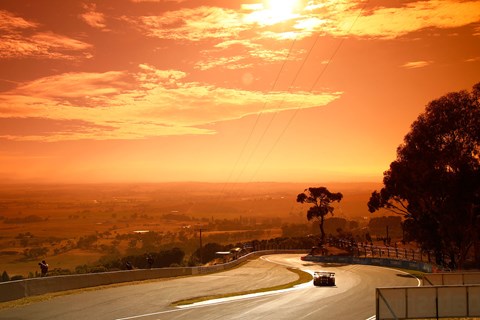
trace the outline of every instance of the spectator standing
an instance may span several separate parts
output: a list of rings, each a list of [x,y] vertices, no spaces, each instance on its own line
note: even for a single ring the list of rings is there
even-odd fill
[[[153,257],[151,255],[147,255],[146,259],[147,261],[148,268],[151,269],[153,265],[154,261]]]
[[[45,260],[42,260],[39,264],[41,271],[41,276],[43,277],[47,276],[48,272],[48,269],[49,267]]]

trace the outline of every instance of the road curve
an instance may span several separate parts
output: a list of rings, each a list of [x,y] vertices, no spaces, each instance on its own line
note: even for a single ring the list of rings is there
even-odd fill
[[[418,280],[399,271],[380,267],[357,265],[322,264],[302,261],[297,253],[265,256],[249,262],[239,268],[215,274],[159,281],[84,292],[55,298],[50,300],[11,309],[0,310],[0,320],[61,320],[65,319],[74,320],[92,319],[105,320],[114,320],[193,319],[323,319],[345,319],[366,320],[375,314],[375,287],[417,285]],[[231,299],[226,301],[218,301],[179,308],[170,306],[172,302],[183,299],[206,295],[244,291],[284,284],[295,280],[298,276],[285,268],[294,267],[307,271],[324,270],[336,272],[336,287],[315,287],[310,283],[291,290]]]

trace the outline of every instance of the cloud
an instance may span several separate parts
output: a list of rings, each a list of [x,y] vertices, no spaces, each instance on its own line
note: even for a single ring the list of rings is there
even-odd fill
[[[53,59],[65,59],[69,60],[78,59],[78,54],[74,55],[72,53],[86,50],[91,48],[91,45],[78,40],[51,32],[35,32],[39,27],[38,23],[31,22],[16,16],[6,11],[0,11],[0,30],[2,30],[0,37],[0,58],[4,59],[29,57]],[[90,54],[86,52],[82,52],[81,58],[89,58]]]
[[[74,98],[115,94],[119,93],[121,89],[128,86],[122,78],[126,74],[116,71],[101,73],[67,73],[41,78],[22,85],[17,88],[15,92],[26,94],[33,97],[50,98]]]
[[[476,56],[478,57],[473,57],[465,60],[465,62],[475,62],[480,61],[480,56]]]
[[[44,119],[63,129],[49,134],[39,131],[34,134],[2,131],[3,139],[51,141],[87,139],[141,139],[154,136],[196,134],[215,134],[213,130],[203,128],[206,124],[237,119],[250,115],[266,112],[279,112],[287,110],[325,106],[340,97],[341,92],[273,92],[269,93],[231,89],[187,81],[188,74],[175,70],[160,70],[143,63],[135,74],[117,71],[101,73],[69,73],[43,78],[24,84],[9,92],[0,95],[0,119],[19,122],[19,118],[26,119]]]
[[[151,2],[156,3],[173,2],[178,3],[186,2],[188,0],[130,0],[131,2],[136,3],[147,3]]]
[[[195,68],[203,71],[211,69],[217,67],[222,66],[227,69],[233,70],[240,69],[244,69],[252,67],[254,65],[251,63],[246,63],[246,57],[242,56],[232,56],[228,57],[212,57],[205,60],[201,60],[195,63]]]
[[[230,70],[251,68],[254,65],[258,65],[259,62],[272,62],[290,60],[296,60],[293,54],[287,49],[270,49],[263,44],[258,44],[251,41],[251,39],[244,40],[230,40],[221,42],[214,46],[214,49],[200,51],[200,54],[205,58],[196,62],[194,68],[201,70],[206,70],[221,66],[222,67]]]
[[[26,136],[45,136],[74,133],[86,133],[97,130],[111,130],[114,128],[110,126],[100,126],[80,120],[57,120],[51,119],[30,117],[26,118],[19,118],[14,117],[10,118],[0,118],[0,136],[5,135],[25,137]]]
[[[379,7],[367,12],[362,12],[358,6],[346,5],[346,10],[340,11],[333,9],[330,11],[328,16],[322,18],[327,22],[319,29],[337,36],[346,36],[350,35],[371,38],[381,38],[390,39],[398,37],[427,28],[454,28],[463,26],[480,21],[480,2],[476,1],[463,1],[459,2],[451,0],[433,0],[429,1],[423,1],[409,2],[402,6],[393,8]]]
[[[365,0],[344,0],[342,1],[324,1],[320,3],[311,2],[302,8],[290,13],[270,10],[261,3],[254,3],[247,5],[243,5],[240,11],[215,7],[202,7],[165,12],[162,16],[140,16],[140,22],[129,20],[135,23],[149,36],[167,39],[198,41],[205,39],[244,39],[241,33],[245,31],[254,32],[256,38],[260,39],[264,37],[280,39],[300,39],[310,36],[314,33],[330,34],[336,36],[353,36],[369,38],[391,39],[427,28],[456,28],[480,21],[480,1],[433,0],[408,2],[396,7],[378,7],[368,8]],[[277,29],[276,25],[282,23],[283,29]],[[281,19],[277,15],[282,12]]]
[[[169,11],[157,16],[142,16],[138,19],[136,18],[124,17],[124,19],[135,25],[147,35],[151,37],[166,39],[197,41],[208,39],[219,39],[223,40],[230,39],[248,39],[252,37],[252,34],[242,36],[241,32],[253,32],[259,39],[263,38],[262,34],[267,35],[271,38],[282,39],[293,39],[292,32],[299,38],[311,35],[311,32],[305,32],[299,28],[295,31],[277,31],[269,33],[265,33],[264,27],[269,27],[292,20],[293,21],[301,17],[299,13],[284,13],[278,16],[281,12],[265,9],[263,4],[258,4],[242,5],[241,11],[217,7],[211,7],[203,6],[195,8],[184,8],[174,11]]]
[[[9,12],[4,10],[0,10],[0,30],[8,31],[22,29],[26,29],[35,28],[39,25],[38,24],[33,22],[28,21],[20,17],[18,17]]]
[[[430,61],[411,61],[413,62],[408,62],[401,66],[408,69],[422,68],[432,64],[434,62]]]
[[[476,36],[480,36],[480,26],[476,27],[473,35]]]
[[[169,11],[159,16],[144,16],[140,17],[138,22],[136,19],[126,18],[125,19],[136,25],[149,36],[165,39],[198,41],[206,39],[225,38],[225,39],[237,37],[241,31],[249,29],[246,25],[242,23],[241,16],[237,11],[216,7],[204,7],[182,9],[175,11]]]
[[[297,6],[293,12],[274,11],[262,2],[243,4],[239,10],[202,6],[194,8],[184,8],[165,12],[156,15],[122,18],[137,27],[146,36],[155,38],[177,40],[178,45],[189,41],[212,45],[211,49],[206,49],[201,52],[203,58],[195,63],[195,68],[199,70],[207,70],[218,67],[229,69],[245,69],[262,62],[270,63],[285,60],[289,52],[275,48],[279,41],[298,41],[316,34],[344,37],[351,36],[370,39],[391,39],[428,28],[453,28],[463,26],[480,20],[480,1],[466,1],[458,2],[451,0],[413,1],[400,3],[396,2],[395,7],[377,6],[373,7],[365,0],[321,1],[303,1],[304,7]],[[277,12],[283,19],[277,20],[269,16]],[[298,53],[292,52],[289,59],[294,60],[298,59]],[[232,49],[235,45],[237,50]]]
[[[106,27],[104,14],[96,11],[96,4],[92,3],[93,4],[88,4],[84,5],[84,9],[87,11],[79,16],[84,21],[89,25],[94,28],[101,29],[99,30],[109,31]]]

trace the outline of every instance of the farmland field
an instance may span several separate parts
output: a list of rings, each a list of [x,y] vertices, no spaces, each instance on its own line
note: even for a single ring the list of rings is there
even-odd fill
[[[226,242],[236,242],[265,239],[281,236],[281,225],[291,223],[305,223],[306,207],[295,202],[296,196],[310,184],[253,183],[247,184],[173,183],[157,184],[25,185],[0,185],[0,272],[7,271],[10,276],[34,274],[38,269],[38,261],[46,258],[52,268],[75,270],[76,266],[96,263],[102,256],[126,254],[147,245],[128,236],[143,232],[156,232],[156,246],[166,246],[170,243],[190,243],[191,250],[195,249],[199,228],[204,229],[203,237]],[[378,185],[368,184],[336,184],[330,189],[343,192],[345,196],[340,207],[336,208],[336,216],[361,219],[369,215],[366,206],[369,194]]]

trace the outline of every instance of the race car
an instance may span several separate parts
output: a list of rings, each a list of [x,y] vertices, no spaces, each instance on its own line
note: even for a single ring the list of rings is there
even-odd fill
[[[332,272],[315,271],[314,274],[313,280],[313,284],[316,286],[335,286],[335,274],[336,273]]]

